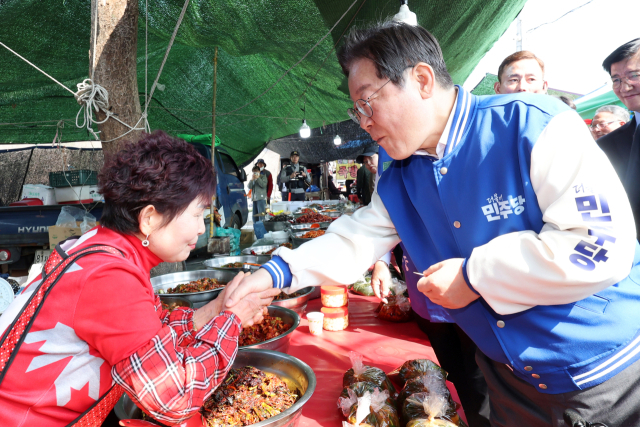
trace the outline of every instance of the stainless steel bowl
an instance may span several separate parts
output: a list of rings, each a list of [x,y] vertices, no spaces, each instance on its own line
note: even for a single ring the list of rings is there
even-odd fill
[[[301,238],[301,236],[305,234],[307,231],[294,232],[293,231],[289,234],[291,234],[291,238],[292,244],[294,249],[297,248],[303,244],[312,240],[314,239],[309,238]]]
[[[332,218],[338,218],[343,215],[341,212],[324,212],[321,214],[328,216]]]
[[[291,336],[300,323],[300,316],[293,310],[284,307],[272,305],[268,307],[269,315],[273,317],[278,317],[282,319],[285,324],[291,325],[288,331],[283,334],[269,340],[261,342],[256,344],[239,347],[239,351],[244,351],[250,349],[260,349],[278,351],[283,353],[287,352],[290,346]]]
[[[307,287],[297,291],[302,293],[300,296],[292,298],[281,300],[276,300],[272,301],[271,306],[277,306],[284,307],[292,310],[296,312],[299,316],[303,316],[306,310],[307,304],[314,290],[314,287]]]
[[[317,223],[295,224],[289,224],[289,228],[293,230],[296,232],[302,230],[310,230],[314,228],[310,227],[315,224],[318,224],[320,229],[326,230],[332,222],[322,222],[321,223]]]
[[[275,245],[267,245],[253,246],[246,248],[242,250],[242,254],[247,255],[252,255],[252,250],[257,256],[262,255],[272,249],[279,247],[281,245],[277,245],[273,244]],[[269,256],[271,255],[267,255],[265,256]]]
[[[260,268],[255,266],[237,267],[221,267],[224,265],[238,262],[256,264],[262,265],[268,262],[271,258],[271,256],[242,255],[244,256],[236,256],[218,257],[206,260],[203,263],[206,267],[218,270],[235,272],[235,273],[243,271],[251,271]]]
[[[188,271],[168,274],[151,278],[151,283],[156,294],[160,289],[165,291],[169,288],[195,280],[203,278],[214,278],[226,283],[230,282],[236,275],[236,273],[227,271],[215,270],[211,269],[209,270],[202,270]],[[178,296],[188,300],[192,303],[194,308],[198,308],[204,305],[208,302],[216,298],[223,288],[214,289],[214,290],[200,292],[186,293],[157,294],[162,298]]]
[[[266,420],[252,425],[254,427],[296,427],[300,419],[303,407],[311,397],[316,387],[316,377],[313,371],[307,364],[292,356],[274,351],[257,349],[248,349],[239,352],[233,364],[233,368],[240,368],[248,365],[269,373],[275,374],[285,382],[292,391],[298,391],[302,395],[293,406],[279,414]],[[142,419],[142,412],[125,393],[114,409],[119,419]],[[196,425],[197,423],[188,422],[187,425]],[[192,417],[189,421],[196,419],[199,415]]]
[[[265,221],[263,223],[266,230],[267,231],[279,231],[286,230],[288,222],[284,221]]]

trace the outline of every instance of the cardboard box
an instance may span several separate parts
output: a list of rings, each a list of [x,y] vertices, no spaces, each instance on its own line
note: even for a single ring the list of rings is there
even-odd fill
[[[27,198],[36,198],[41,200],[44,205],[53,205],[57,204],[55,192],[53,187],[48,186],[40,184],[25,184],[22,191],[21,200]]]
[[[50,248],[54,248],[57,244],[73,236],[81,236],[82,232],[79,226],[80,222],[77,221],[78,227],[69,227],[49,226],[48,233],[49,231],[49,240]]]
[[[254,240],[254,233],[253,229],[241,229],[241,233],[240,244],[242,246],[250,246],[253,244]]]
[[[77,227],[71,227],[49,226],[48,230],[49,234],[49,240],[50,248],[52,249],[59,243],[71,237],[76,236],[81,236],[82,232],[80,226],[81,222],[77,221]],[[96,225],[99,225],[99,222],[96,222]]]

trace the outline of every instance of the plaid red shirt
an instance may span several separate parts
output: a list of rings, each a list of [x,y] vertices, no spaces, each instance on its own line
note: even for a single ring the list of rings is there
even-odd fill
[[[157,420],[167,424],[179,424],[194,415],[226,376],[237,353],[239,335],[241,327],[239,320],[234,314],[225,311],[202,327],[197,333],[193,333],[193,309],[179,308],[170,313],[161,307],[160,300],[157,296],[155,306],[164,326],[150,342],[139,349],[132,355],[113,366],[112,376],[116,383],[120,384],[135,401]]]
[[[162,262],[135,237],[123,235],[98,226],[74,242],[65,242],[63,249],[69,253],[94,245],[107,245],[118,249],[124,256],[109,254],[91,254],[71,264],[44,302],[0,386],[0,423],[2,427],[22,427],[40,425],[51,427],[64,427],[75,420],[109,390],[115,380],[147,412],[165,424],[177,424],[194,415],[227,374],[236,355],[241,324],[234,314],[226,311],[211,320],[196,333],[192,332],[194,309],[178,309],[170,314],[162,308],[149,280],[149,270]],[[0,334],[7,328],[42,280],[39,275],[16,299],[0,318]]]

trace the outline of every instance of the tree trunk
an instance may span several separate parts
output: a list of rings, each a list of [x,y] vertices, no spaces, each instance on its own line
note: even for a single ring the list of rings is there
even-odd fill
[[[121,121],[132,127],[143,128],[144,120],[139,122],[141,115],[141,108],[138,90],[136,61],[137,57],[138,9],[138,0],[92,0],[92,24],[91,45],[92,49],[94,45],[94,34],[96,34],[95,47],[95,68],[93,72],[93,81],[106,89],[109,95],[110,111]],[[142,131],[135,129],[120,139],[119,137],[131,129],[111,118],[104,123],[98,126],[103,147],[105,158],[118,152],[126,142],[139,141]],[[101,112],[96,114],[99,121],[104,120],[105,115]],[[92,75],[90,63],[89,75]],[[94,11],[97,6],[97,15]]]

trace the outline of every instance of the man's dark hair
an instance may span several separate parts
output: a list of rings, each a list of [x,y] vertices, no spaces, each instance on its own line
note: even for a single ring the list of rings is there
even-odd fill
[[[260,172],[260,168],[257,166],[253,166],[252,171],[253,172]]]
[[[375,65],[378,78],[388,78],[395,84],[399,86],[403,84],[403,74],[406,69],[422,62],[426,63],[432,67],[438,84],[444,88],[450,88],[453,84],[451,77],[448,73],[441,49],[435,37],[424,28],[394,21],[390,21],[364,29],[352,28],[338,54],[338,59],[345,75],[349,77],[349,69],[353,62],[360,59],[371,59]]]
[[[537,61],[541,69],[544,78],[545,67],[543,61],[530,51],[518,51],[506,57],[502,62],[499,67],[498,72],[498,80],[502,83],[502,75],[504,70],[512,64],[519,61],[523,60],[532,59]]]
[[[637,54],[640,50],[640,38],[637,38],[622,45],[616,49],[603,61],[602,65],[605,70],[611,75],[611,68],[613,64],[622,61],[631,57]]]

